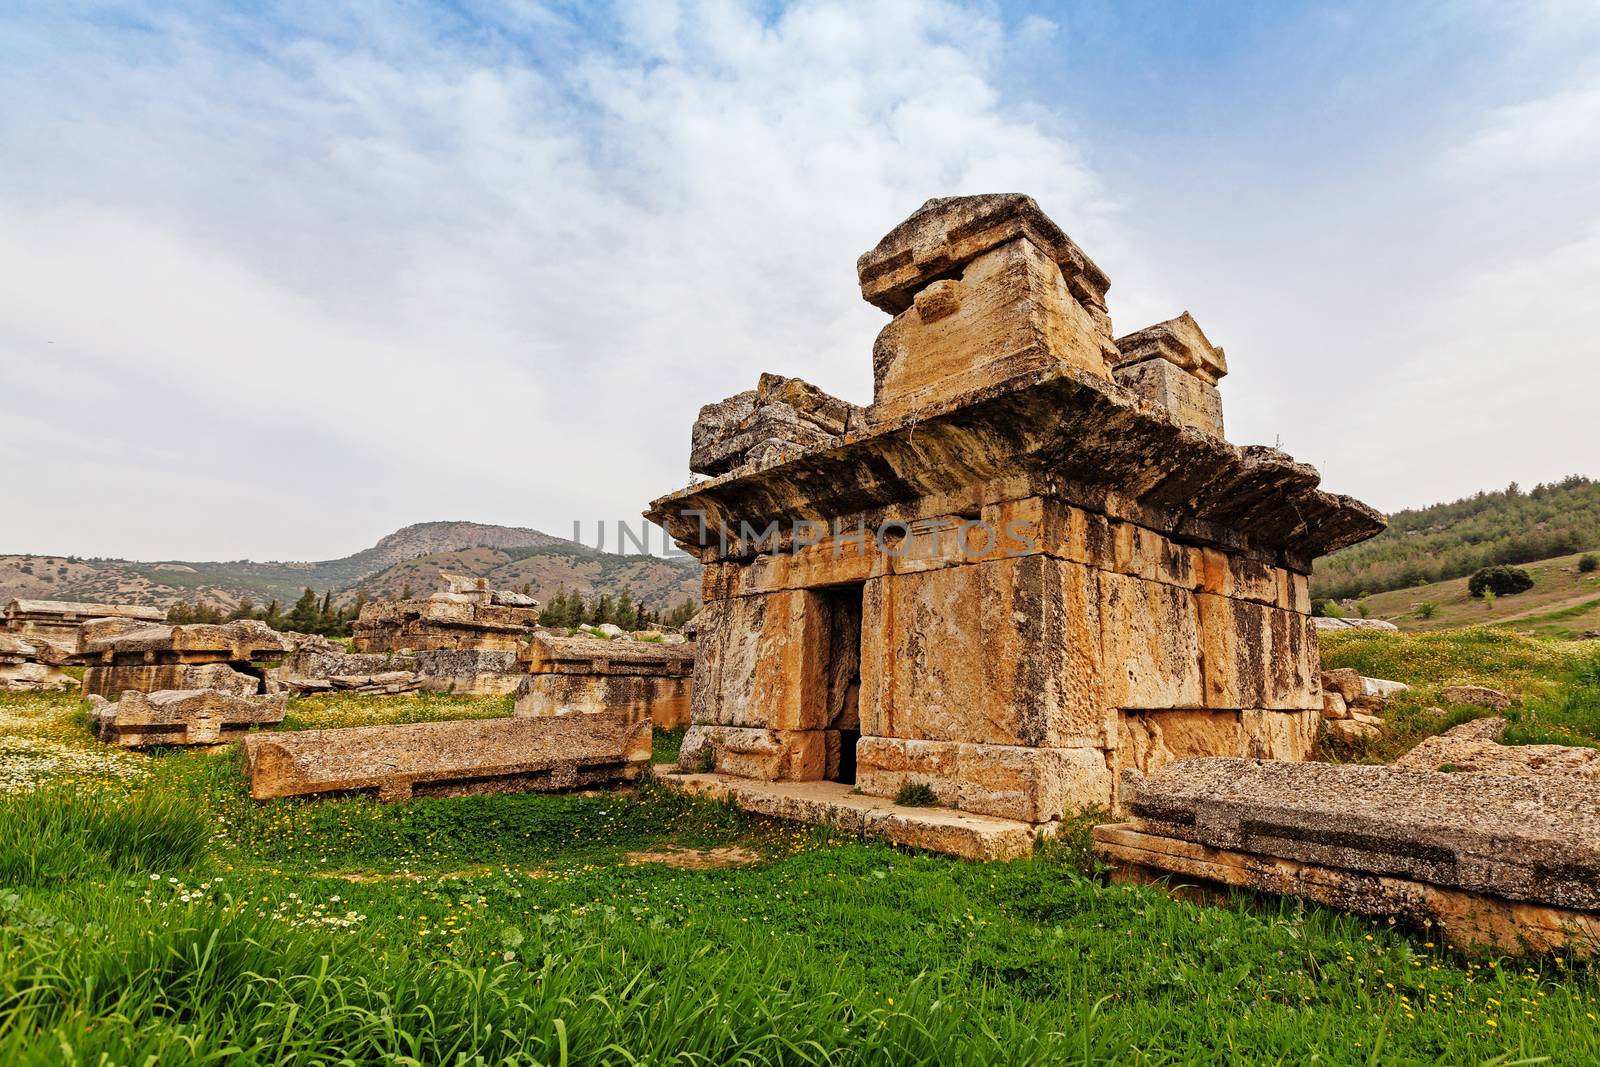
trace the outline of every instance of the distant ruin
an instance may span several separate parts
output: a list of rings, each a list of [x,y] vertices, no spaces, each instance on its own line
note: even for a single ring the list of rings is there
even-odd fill
[[[930,200],[857,262],[862,297],[893,316],[873,345],[874,403],[860,409],[797,380],[764,375],[757,389],[705,407],[694,427],[692,470],[711,477],[653,502],[646,514],[706,566],[691,717],[679,767],[750,779],[841,782],[871,797],[893,797],[908,784],[927,785],[945,806],[1036,825],[1118,800],[1118,772],[1197,755],[1306,759],[1323,705],[1307,581],[1313,558],[1379,533],[1384,520],[1365,504],[1318,490],[1318,472],[1271,448],[1226,443],[1218,384],[1228,364],[1188,313],[1116,340],[1105,308],[1106,276],[1026,195],[1006,194]]]
[[[86,629],[81,660],[89,664],[84,675],[83,694],[115,699],[125,692],[152,693],[165,690],[212,690],[239,697],[276,693],[277,683],[260,662],[279,660],[294,649],[292,638],[254,620],[243,620],[222,624],[191,624],[148,627],[99,636]]]
[[[539,625],[540,605],[534,598],[507,590],[492,590],[485,579],[444,573],[447,589],[424,598],[372,602],[364,605],[353,627],[353,645],[355,652],[372,653],[430,650],[464,650],[513,653]]]
[[[608,641],[586,636],[566,638],[542,635],[532,639],[517,657],[525,674],[516,690],[515,714],[522,716],[564,715],[619,711],[634,721],[646,721],[661,729],[677,729],[690,723],[691,682],[695,657],[694,646],[622,639]]]
[[[19,599],[8,602],[0,621],[0,630],[30,639],[46,641],[70,653],[81,652],[80,632],[84,623],[103,620],[125,628],[164,622],[166,615],[162,608],[92,603]]]

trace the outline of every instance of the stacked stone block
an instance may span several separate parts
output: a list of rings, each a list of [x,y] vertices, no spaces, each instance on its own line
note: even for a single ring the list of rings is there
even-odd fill
[[[679,766],[772,780],[851,779],[864,793],[893,798],[905,784],[929,785],[942,804],[1040,824],[1085,807],[1118,804],[1118,773],[1199,755],[1305,759],[1323,706],[1307,582],[1315,556],[1374,535],[1384,522],[1363,504],[1319,491],[1316,471],[1272,449],[1236,447],[1221,439],[1221,418],[1121,380],[1114,368],[1158,362],[1212,389],[1227,365],[1187,314],[1114,343],[1104,307],[1105,277],[1027,197],[1008,195],[930,201],[857,263],[864,297],[895,316],[874,347],[875,395],[855,434],[773,464],[738,467],[655,502],[647,514],[706,565],[690,727]]]

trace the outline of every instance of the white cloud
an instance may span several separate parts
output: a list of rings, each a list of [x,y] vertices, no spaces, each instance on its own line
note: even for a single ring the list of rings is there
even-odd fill
[[[384,12],[351,25],[255,27],[163,14],[148,32],[43,16],[12,31],[41,49],[36,66],[0,75],[0,91],[29,105],[0,119],[0,144],[32,165],[0,179],[0,356],[15,387],[0,394],[8,448],[49,432],[61,461],[52,478],[20,486],[0,529],[7,549],[189,558],[340,555],[405,522],[460,517],[569,531],[571,519],[633,517],[651,497],[685,482],[688,429],[698,405],[749,387],[762,369],[802,375],[857,401],[869,397],[870,342],[883,317],[858,300],[853,259],[928,195],[1008,189],[1028,190],[1088,245],[1115,232],[1107,201],[1072,145],[1007,112],[991,85],[1005,30],[990,17],[940,3],[804,4],[768,20],[732,5],[630,5],[617,10],[622,50],[583,45],[565,65],[538,64],[491,26],[472,36]],[[569,34],[532,9],[516,32]],[[63,417],[39,430],[34,397],[49,397]],[[93,499],[95,523],[62,501]],[[48,62],[52,49],[82,58],[64,68]]]

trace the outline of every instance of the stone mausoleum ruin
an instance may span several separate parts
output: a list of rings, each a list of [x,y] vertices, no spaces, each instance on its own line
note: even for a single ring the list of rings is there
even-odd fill
[[[1228,363],[1188,314],[1116,339],[1105,306],[1108,278],[1028,196],[1006,194],[930,200],[857,262],[862,297],[893,317],[873,345],[874,403],[858,408],[793,379],[764,376],[756,389],[703,409],[694,429],[692,469],[711,477],[655,501],[646,514],[706,566],[689,731],[679,767],[733,778],[850,783],[869,797],[894,797],[908,782],[930,786],[942,806],[1039,825],[1089,806],[1116,806],[1120,770],[1150,770],[1190,755],[1304,760],[1315,736],[1322,700],[1307,584],[1313,558],[1377,534],[1384,520],[1361,502],[1320,491],[1317,471],[1274,449],[1227,443],[1217,385]]]
[[[371,653],[429,650],[454,650],[514,653],[537,627],[541,607],[536,599],[512,591],[491,589],[486,579],[442,573],[448,588],[424,598],[365,603],[353,628],[353,646],[356,652]]]

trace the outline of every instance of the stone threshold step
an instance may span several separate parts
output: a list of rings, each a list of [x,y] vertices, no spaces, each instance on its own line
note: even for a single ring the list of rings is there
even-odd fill
[[[827,781],[765,781],[715,773],[679,773],[675,765],[662,763],[654,768],[656,780],[667,787],[720,800],[731,800],[744,810],[775,818],[829,825],[870,838],[881,838],[893,843],[973,860],[1009,860],[1031,855],[1038,837],[1054,835],[1055,823],[1036,824],[939,807],[905,807],[885,798],[854,793],[849,784]]]

